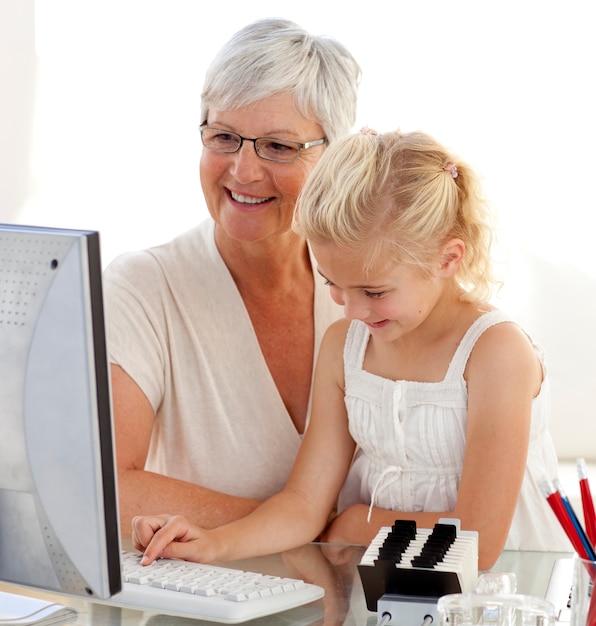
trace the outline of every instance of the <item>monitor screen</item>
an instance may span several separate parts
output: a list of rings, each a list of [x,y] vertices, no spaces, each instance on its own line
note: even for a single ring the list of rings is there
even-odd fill
[[[109,377],[103,311],[99,234],[94,231],[67,230],[0,224],[0,581],[104,600],[121,589],[120,549]]]

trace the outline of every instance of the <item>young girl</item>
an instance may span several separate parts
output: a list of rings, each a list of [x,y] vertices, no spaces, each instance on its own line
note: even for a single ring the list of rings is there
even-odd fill
[[[549,393],[541,351],[515,323],[488,303],[492,284],[489,216],[472,171],[426,134],[393,132],[380,135],[366,129],[329,147],[301,193],[295,217],[294,229],[309,240],[321,274],[329,284],[332,298],[344,307],[345,318],[330,327],[321,346],[314,382],[312,417],[287,486],[245,518],[212,530],[200,529],[181,516],[158,515],[133,519],[133,541],[147,564],[159,556],[211,562],[282,551],[324,536],[325,540],[368,545],[380,527],[399,519],[414,519],[420,528],[430,528],[442,517],[460,518],[462,528],[479,531],[479,568],[491,568],[503,549],[570,550],[570,545],[540,491],[540,481],[557,475],[557,461],[548,430]],[[339,499],[339,513],[326,529],[329,516]]]

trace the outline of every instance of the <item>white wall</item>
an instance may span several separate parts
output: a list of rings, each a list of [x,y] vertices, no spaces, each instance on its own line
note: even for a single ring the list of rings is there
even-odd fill
[[[277,15],[290,18],[314,32],[330,34],[345,43],[359,60],[364,71],[357,128],[365,124],[382,131],[397,128],[429,131],[478,168],[500,217],[506,285],[498,302],[514,314],[546,349],[553,388],[553,432],[560,456],[596,458],[596,430],[591,392],[596,386],[596,360],[592,355],[596,340],[596,266],[591,225],[596,208],[591,182],[595,175],[596,97],[592,86],[596,53],[589,2],[536,0],[427,0],[392,2],[369,0],[360,6],[306,0],[286,5],[278,0],[214,3],[192,0],[0,0],[0,221],[100,229],[104,263],[123,251],[160,243],[205,217],[198,180],[199,141],[199,99],[204,71],[216,50],[234,31],[256,18]]]

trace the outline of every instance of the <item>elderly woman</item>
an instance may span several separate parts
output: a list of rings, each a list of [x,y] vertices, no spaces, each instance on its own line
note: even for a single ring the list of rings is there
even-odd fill
[[[313,266],[313,259],[306,242],[291,230],[295,202],[300,189],[328,143],[353,128],[360,68],[348,51],[334,39],[313,36],[289,21],[273,19],[257,21],[238,32],[219,52],[208,71],[202,97],[200,178],[210,219],[162,246],[121,256],[106,269],[104,285],[108,325],[122,529],[127,530],[134,515],[175,510],[203,527],[212,528],[245,515],[284,486],[308,421],[313,367],[321,337],[329,324],[342,315]]]

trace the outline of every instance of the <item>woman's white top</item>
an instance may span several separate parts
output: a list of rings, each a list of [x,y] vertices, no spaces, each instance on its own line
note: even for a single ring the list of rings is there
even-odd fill
[[[297,431],[272,378],[244,303],[215,243],[213,221],[209,220],[164,245],[119,257],[105,270],[104,285],[110,361],[121,366],[137,383],[156,413],[146,469],[195,483],[228,494],[264,499],[279,491],[285,484],[302,439]],[[329,324],[342,316],[342,311],[332,300],[322,278],[314,271],[315,359],[323,335]]]

